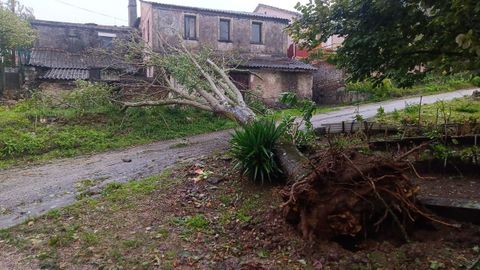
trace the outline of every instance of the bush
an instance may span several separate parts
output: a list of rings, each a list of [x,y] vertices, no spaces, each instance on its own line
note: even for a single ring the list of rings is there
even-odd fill
[[[471,83],[475,86],[480,87],[480,76],[474,76],[476,77],[472,78]]]
[[[240,130],[236,130],[230,143],[231,147],[231,153],[237,162],[236,167],[241,169],[242,173],[254,181],[261,181],[262,185],[267,180],[271,182],[274,176],[278,175],[281,171],[275,158],[274,147],[277,140],[281,137],[284,132],[283,126],[277,127],[275,121],[263,119],[249,124]]]
[[[49,117],[70,118],[74,118],[88,114],[106,113],[112,111],[115,105],[113,101],[113,92],[112,88],[105,84],[93,83],[82,81],[78,81],[74,90],[55,94],[40,92],[35,92],[32,96],[32,98],[25,101],[18,105],[16,109],[19,112],[23,112],[33,117]]]
[[[96,112],[104,110],[109,108],[113,105],[112,96],[112,89],[108,86],[103,84],[91,83],[83,81],[79,81],[77,84],[77,88],[73,91],[68,93],[64,98],[64,100],[68,106],[72,107],[77,110],[77,113],[82,114],[86,112]]]

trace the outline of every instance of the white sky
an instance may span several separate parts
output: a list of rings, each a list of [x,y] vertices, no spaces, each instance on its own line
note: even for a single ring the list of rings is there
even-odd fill
[[[33,8],[34,14],[37,19],[81,23],[92,23],[108,25],[128,25],[128,17],[127,12],[128,0],[17,0],[26,6]],[[261,3],[295,11],[294,7],[297,2],[305,3],[309,0],[234,0],[184,0],[180,1],[170,0],[151,0],[157,2],[189,6],[218,9],[229,10],[253,12],[257,4]],[[94,12],[86,11],[89,10]]]

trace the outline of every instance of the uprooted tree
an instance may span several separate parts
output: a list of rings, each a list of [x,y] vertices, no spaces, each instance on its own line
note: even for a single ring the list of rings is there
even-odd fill
[[[125,62],[140,69],[154,71],[154,77],[147,81],[138,81],[143,87],[151,89],[160,89],[165,93],[156,95],[140,95],[129,101],[121,101],[123,108],[175,105],[189,106],[208,111],[224,116],[235,121],[244,126],[254,121],[257,117],[244,100],[244,96],[229,76],[229,72],[235,70],[240,61],[233,55],[219,55],[206,48],[195,51],[187,48],[180,36],[173,46],[172,43],[162,42],[157,51],[147,44],[138,41],[139,37],[132,37],[131,42],[117,42],[113,57],[119,57],[119,61]],[[292,143],[285,143],[277,146],[275,150],[284,173],[292,180],[296,181],[308,174],[309,170],[304,167],[309,162]]]
[[[369,157],[352,152],[346,153],[332,149],[308,160],[293,143],[277,143],[271,151],[276,153],[281,169],[289,181],[284,193],[285,202],[283,206],[288,220],[299,227],[306,238],[322,236],[330,237],[340,235],[356,236],[369,232],[389,220],[393,220],[408,241],[407,225],[415,223],[417,217],[438,221],[421,210],[415,198],[417,190],[410,180],[404,173],[406,162],[399,165],[394,161]],[[178,46],[164,44],[159,52],[142,43],[134,42],[123,45],[120,49],[127,58],[130,64],[135,64],[138,68],[155,70],[155,76],[145,83],[145,87],[157,86],[167,93],[156,98],[150,96],[121,102],[125,109],[132,107],[179,105],[189,106],[223,115],[238,122],[241,126],[247,126],[256,119],[256,115],[247,105],[240,90],[233,83],[228,74],[232,66],[231,62],[207,50],[197,51],[190,50],[180,42]]]
[[[166,43],[162,45],[160,51],[155,51],[149,46],[141,42],[132,42],[120,44],[120,51],[126,51],[128,63],[145,70],[153,70],[154,77],[144,84],[148,87],[158,86],[169,94],[154,99],[150,96],[146,99],[142,98],[135,100],[122,102],[124,108],[152,106],[179,105],[190,106],[225,116],[243,125],[255,119],[255,114],[247,105],[240,91],[229,77],[228,73],[231,68],[218,63],[215,59],[220,56],[214,55],[212,51],[205,49],[195,52],[187,48],[181,40],[176,47]]]

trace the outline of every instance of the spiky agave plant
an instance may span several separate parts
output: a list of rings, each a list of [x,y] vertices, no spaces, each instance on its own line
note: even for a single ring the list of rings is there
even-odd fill
[[[267,180],[272,183],[273,177],[281,173],[280,167],[278,165],[275,157],[274,150],[275,144],[284,132],[284,126],[277,126],[274,120],[261,119],[248,124],[241,129],[236,130],[230,143],[231,147],[231,153],[236,162],[236,168],[240,169],[244,175],[256,182],[260,181],[263,185]]]

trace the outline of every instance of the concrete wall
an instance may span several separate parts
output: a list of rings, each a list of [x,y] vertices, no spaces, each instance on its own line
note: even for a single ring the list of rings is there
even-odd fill
[[[158,6],[143,2],[141,2],[142,20],[141,28],[147,30],[149,19],[152,26],[153,44],[153,48],[158,50],[161,41],[157,33],[167,42],[174,44],[178,43],[178,36],[183,38],[184,34],[184,15],[191,15],[196,16],[197,26],[197,40],[185,40],[185,42],[190,48],[195,49],[202,47],[208,47],[217,51],[226,52],[234,52],[246,55],[254,55],[258,56],[263,55],[286,56],[288,45],[288,37],[284,30],[287,24],[284,20],[266,19],[261,19],[254,17],[247,17],[225,14],[216,14],[213,12],[206,12],[187,10],[161,8]],[[227,19],[231,20],[231,29],[230,30],[231,42],[219,42],[219,23],[220,19]],[[262,44],[251,44],[251,28],[252,22],[262,22]]]
[[[309,72],[301,73],[303,72],[289,72],[270,70],[256,70],[254,71],[257,76],[251,75],[250,80],[250,89],[254,90],[258,89],[261,90],[262,97],[267,104],[271,106],[278,104],[279,98],[281,93],[289,91],[294,92],[301,98],[311,99],[312,97],[313,74]]]
[[[129,29],[117,27],[99,26],[92,24],[78,24],[58,22],[42,21],[37,20],[32,22],[32,26],[37,32],[37,39],[34,46],[36,48],[48,48],[61,50],[73,53],[78,53],[93,48],[97,48],[102,46],[102,37],[99,36],[99,33],[115,34],[118,37],[125,37],[129,35]]]

